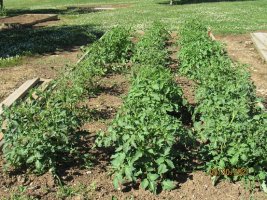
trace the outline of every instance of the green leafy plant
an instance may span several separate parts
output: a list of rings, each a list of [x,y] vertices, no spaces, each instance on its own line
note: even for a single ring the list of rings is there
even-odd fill
[[[115,148],[115,152],[112,156],[112,167],[114,174],[113,185],[117,188],[126,181],[136,182],[141,181],[141,187],[156,193],[159,184],[165,190],[172,190],[175,186],[173,181],[168,179],[167,175],[171,173],[175,166],[173,162],[177,155],[174,146],[181,141],[179,139],[185,137],[187,134],[181,123],[180,119],[170,115],[171,112],[178,112],[185,103],[182,97],[182,91],[174,82],[170,70],[166,68],[167,62],[166,58],[167,54],[152,61],[152,56],[159,55],[166,45],[167,35],[165,29],[161,26],[157,24],[151,28],[135,47],[135,53],[132,60],[136,62],[132,70],[131,87],[127,97],[125,98],[123,106],[109,128],[107,134],[101,132],[96,142],[99,147],[103,146],[107,147],[112,146]],[[144,58],[151,58],[151,60],[147,60]],[[144,48],[146,49],[141,55]]]
[[[141,186],[145,189],[147,188],[153,192],[156,192],[157,186],[157,182],[161,180],[163,188],[167,188],[172,189],[167,185],[175,186],[166,180],[165,174],[175,168],[172,160],[174,156],[174,147],[176,137],[185,133],[180,120],[169,115],[168,112],[179,110],[182,103],[181,95],[182,91],[172,82],[172,78],[169,71],[161,67],[141,66],[138,71],[133,81],[131,89],[124,103],[123,107],[117,115],[108,131],[109,133],[107,137],[102,133],[102,138],[99,140],[106,146],[115,146],[115,153],[112,157],[112,166],[115,173],[114,185],[117,189],[124,179],[136,182],[138,178],[142,179]]]
[[[144,65],[161,65],[163,66],[167,64],[168,58],[168,53],[165,47],[166,47],[166,43],[169,36],[168,32],[167,31],[162,24],[158,23],[154,23],[152,26],[136,45],[132,60],[135,63],[140,63]]]
[[[213,169],[217,169],[221,170],[228,169],[232,170],[237,169],[246,169],[247,173],[242,175],[234,174],[232,176],[224,175],[224,177],[235,181],[242,179],[248,181],[259,181],[266,192],[267,164],[267,144],[266,134],[267,132],[267,117],[266,112],[256,105],[259,101],[256,96],[255,87],[251,82],[249,74],[244,66],[233,63],[224,50],[222,45],[218,42],[212,41],[208,36],[206,27],[201,22],[193,21],[185,24],[181,30],[181,39],[180,43],[181,49],[179,56],[181,64],[180,72],[185,74],[199,83],[196,93],[197,106],[194,111],[194,128],[201,143],[201,154],[205,163],[204,167],[207,172]],[[220,173],[217,178],[213,177],[214,181],[223,176]]]
[[[130,39],[129,37],[131,29],[122,27],[114,27],[112,30],[107,33],[97,42],[92,45],[89,48],[85,47],[83,52],[87,52],[90,57],[90,62],[93,61],[93,64],[97,66],[105,66],[105,70],[109,72],[114,71],[118,71],[127,63],[130,58],[131,52],[133,48],[133,44]]]
[[[0,9],[0,16],[3,17],[7,15],[7,11],[5,7],[3,5]]]
[[[4,112],[0,119],[0,124],[6,121],[6,126],[3,130],[5,142],[3,149],[4,156],[7,168],[11,168],[20,169],[25,167],[38,174],[43,173],[49,170],[55,173],[59,163],[66,162],[79,156],[77,144],[79,140],[79,136],[75,133],[81,125],[84,117],[81,109],[77,106],[84,94],[89,90],[95,87],[94,82],[108,71],[103,63],[110,62],[118,62],[127,60],[128,45],[121,46],[123,42],[130,41],[129,35],[125,34],[124,29],[115,28],[102,37],[101,41],[95,44],[90,47],[90,52],[80,64],[69,69],[58,79],[52,82],[48,90],[42,92],[38,90],[34,91],[40,97],[40,101],[27,101],[19,102]],[[116,45],[120,46],[120,52],[115,52],[112,59],[103,54],[107,52],[112,52],[116,50]],[[113,47],[107,46],[114,35],[114,42],[110,45]],[[94,59],[98,56],[100,57],[100,61]],[[96,50],[101,49],[103,50],[100,52]],[[117,34],[112,34],[114,30]]]

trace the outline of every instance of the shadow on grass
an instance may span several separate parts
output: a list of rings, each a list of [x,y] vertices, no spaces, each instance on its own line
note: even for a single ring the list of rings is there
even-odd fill
[[[250,1],[257,1],[255,0],[173,0],[173,4],[171,5],[176,5],[191,4],[203,3],[222,2],[235,2]],[[157,3],[159,4],[164,5],[170,5],[170,1],[166,1],[162,2]]]
[[[20,55],[37,54],[41,54],[54,53],[55,51],[59,51],[70,50],[77,46],[85,45],[93,42],[99,38],[103,35],[103,31],[97,26],[93,25],[74,25],[70,26],[65,26],[55,27],[57,26],[50,27],[46,27],[38,29],[27,28],[19,29],[12,29],[4,30],[0,31],[0,57],[5,58],[12,56]]]
[[[34,10],[28,9],[8,9],[6,10],[8,18],[9,17],[25,14],[52,14],[69,15],[86,14],[95,12],[99,12],[103,10],[96,10],[92,7],[74,7],[74,6],[72,7],[65,8],[59,9],[54,9],[50,8],[46,9],[32,9]]]

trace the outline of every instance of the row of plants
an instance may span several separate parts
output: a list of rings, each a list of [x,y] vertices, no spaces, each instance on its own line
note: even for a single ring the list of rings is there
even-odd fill
[[[182,157],[182,153],[178,153],[174,146],[178,143],[183,143],[187,135],[180,119],[169,114],[173,112],[178,112],[185,103],[182,98],[182,90],[174,83],[171,71],[167,68],[168,60],[168,55],[166,50],[166,44],[169,34],[161,24],[154,24],[139,41],[135,47],[132,59],[135,63],[132,69],[131,82],[131,87],[122,107],[118,112],[107,132],[108,133],[101,132],[96,142],[99,147],[114,147],[115,153],[111,156],[112,160],[111,163],[114,174],[113,185],[118,189],[124,182],[140,183],[142,188],[147,189],[155,193],[160,187],[164,190],[174,189],[175,185],[172,179],[175,166],[174,160]]]
[[[168,53],[166,48],[166,41],[168,40],[169,36],[168,32],[164,29],[160,23],[155,23],[154,25],[153,23],[153,28],[148,31],[141,39],[141,41],[136,44],[134,53],[132,57],[132,62],[137,63],[144,65],[159,65],[166,66],[166,62],[168,58]]]
[[[130,40],[130,30],[119,27],[115,27],[104,35],[100,40],[84,49],[88,53],[82,62],[65,70],[62,76],[52,82],[46,91],[33,90],[29,96],[34,92],[39,96],[39,100],[23,101],[18,102],[10,108],[6,108],[0,119],[0,125],[5,121],[6,127],[1,130],[4,134],[4,140],[3,153],[7,169],[28,169],[38,174],[44,173],[49,170],[55,174],[57,169],[60,164],[80,157],[79,149],[77,144],[80,136],[76,133],[84,120],[89,117],[86,108],[80,108],[78,103],[95,89],[95,82],[103,75],[109,72],[105,63],[120,63],[125,62],[129,55],[132,43]]]
[[[198,86],[196,90],[196,99],[197,103],[195,108],[193,117],[194,123],[194,130],[201,143],[200,153],[204,162],[204,169],[208,172],[216,169],[220,171],[227,169],[232,171],[245,168],[247,173],[242,176],[235,174],[230,175],[219,173],[212,177],[214,184],[218,179],[223,177],[234,181],[243,180],[253,185],[259,181],[263,190],[267,192],[266,182],[267,178],[267,114],[262,107],[257,106],[259,101],[256,96],[255,88],[250,79],[250,75],[244,65],[233,62],[226,53],[222,44],[216,41],[212,41],[207,34],[207,29],[200,21],[192,21],[185,24],[180,31],[180,38],[179,43],[181,48],[178,56],[180,61],[180,73],[187,76],[197,82]]]

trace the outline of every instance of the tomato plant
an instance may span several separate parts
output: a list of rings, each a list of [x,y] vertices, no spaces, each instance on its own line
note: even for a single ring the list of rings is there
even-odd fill
[[[170,115],[169,112],[178,112],[185,103],[182,97],[182,90],[174,83],[172,73],[167,67],[167,56],[164,52],[164,56],[152,59],[156,55],[160,55],[162,51],[166,48],[167,34],[164,28],[160,24],[155,24],[136,45],[133,57],[135,62],[132,71],[131,84],[131,88],[124,102],[123,106],[109,128],[107,134],[101,132],[97,140],[98,146],[103,146],[107,147],[112,146],[115,148],[115,152],[112,156],[112,166],[114,174],[114,178],[113,182],[116,189],[120,184],[126,181],[138,182],[141,179],[141,187],[156,193],[159,184],[164,189],[169,190],[175,187],[174,181],[167,179],[167,174],[174,170],[175,166],[173,161],[176,157],[175,145],[179,139],[185,137],[187,133],[182,124],[179,118]]]
[[[259,101],[256,96],[255,87],[251,82],[249,74],[244,66],[233,62],[227,55],[222,45],[218,42],[211,40],[208,36],[206,27],[200,22],[194,21],[185,24],[181,30],[181,36],[179,57],[181,64],[180,72],[195,80],[199,84],[196,93],[197,106],[194,111],[194,128],[200,140],[202,141],[201,150],[205,163],[204,167],[208,172],[212,169],[217,169],[222,170],[226,168],[231,169],[243,168],[248,169],[248,173],[244,176],[225,176],[225,178],[230,178],[235,181],[242,179],[249,181],[258,181],[262,184],[262,188],[267,192],[265,183],[267,179],[267,144],[267,139],[266,135],[267,131],[267,115],[262,109],[256,106]],[[214,176],[212,180],[218,180]]]
[[[152,65],[166,65],[166,64],[168,60],[168,53],[165,47],[166,47],[166,43],[169,36],[168,32],[167,31],[162,24],[158,23],[154,23],[152,26],[140,40],[136,45],[132,59],[133,62],[136,63]]]
[[[64,74],[56,80],[52,82],[49,90],[42,92],[37,89],[37,95],[42,99],[39,101],[26,101],[20,102],[5,111],[0,120],[0,125],[5,120],[8,126],[3,130],[5,142],[3,149],[4,156],[6,163],[6,167],[11,167],[18,169],[25,167],[30,169],[39,174],[49,170],[55,173],[58,164],[70,160],[79,155],[77,144],[79,137],[75,133],[81,125],[83,117],[79,107],[77,106],[78,102],[82,100],[83,94],[94,87],[94,82],[100,77],[109,71],[106,63],[111,62],[121,63],[126,61],[129,57],[131,43],[129,30],[119,27],[115,27],[104,35],[100,41],[88,47],[89,53],[81,63],[66,70]]]

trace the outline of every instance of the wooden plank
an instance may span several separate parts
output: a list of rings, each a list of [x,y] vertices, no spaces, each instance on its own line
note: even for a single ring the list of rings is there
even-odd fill
[[[0,132],[0,149],[3,145],[4,144],[4,134],[2,132]],[[5,120],[2,125],[2,129],[6,129],[7,121]],[[0,130],[0,131],[2,131]]]
[[[49,85],[49,83],[54,79],[45,79],[41,78],[40,80],[42,83],[39,88],[42,90],[40,91],[45,91]]]
[[[252,40],[257,50],[260,54],[262,58],[263,58],[266,63],[267,61],[267,33],[253,33],[251,34]]]
[[[2,107],[3,105],[9,107],[16,101],[19,99],[24,97],[30,89],[34,87],[35,85],[39,83],[40,79],[41,78],[34,78],[36,79],[29,80],[27,81],[23,84],[8,97],[0,104],[0,116],[3,112],[3,108]],[[4,143],[4,139],[3,141],[4,136],[2,132],[0,132],[0,149]],[[2,129],[5,129],[6,127],[6,121],[4,121],[4,123],[2,125]]]
[[[0,147],[1,149],[4,144],[4,140],[0,140]]]
[[[36,79],[29,80],[27,81],[23,84],[8,97],[1,103],[0,104],[0,114],[4,113],[3,112],[3,106],[5,106],[10,107],[14,102],[20,98],[24,97],[29,90],[37,84],[40,80],[39,78],[34,78]]]
[[[50,82],[53,80],[51,79],[46,79],[40,78],[40,82],[42,83],[38,86],[38,90],[39,89],[42,91],[46,90],[49,85],[49,81]],[[41,98],[35,93],[37,92],[33,92],[32,94],[32,98],[36,100],[40,100]],[[31,98],[28,98],[27,101],[30,102],[31,100]]]
[[[87,55],[88,55],[90,51],[89,50],[85,52],[77,62],[76,65],[77,65],[82,61],[84,60]],[[99,41],[103,38],[105,34],[104,34],[97,40]]]
[[[89,51],[88,51],[86,52],[82,55],[82,56],[77,62],[76,64],[78,64],[82,61],[83,61],[86,56],[88,55]]]

